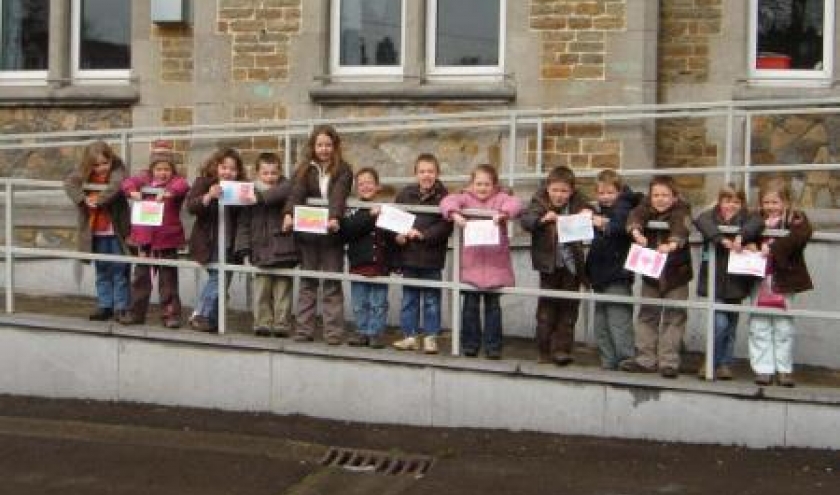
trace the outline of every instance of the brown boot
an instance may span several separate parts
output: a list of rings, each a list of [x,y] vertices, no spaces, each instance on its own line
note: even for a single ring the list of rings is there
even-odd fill
[[[777,373],[777,381],[778,385],[785,387],[795,387],[795,383],[793,379],[792,374],[788,373]]]

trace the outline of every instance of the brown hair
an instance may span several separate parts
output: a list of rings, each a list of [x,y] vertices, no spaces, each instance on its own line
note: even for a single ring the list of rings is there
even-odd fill
[[[279,166],[280,162],[279,156],[273,152],[261,152],[258,156],[255,162],[255,171],[259,171],[261,164],[271,164]]]
[[[671,191],[674,196],[679,196],[679,192],[677,188],[676,183],[673,177],[669,175],[655,175],[651,180],[648,191],[649,196],[654,186],[662,186],[667,188]]]
[[[722,186],[718,194],[717,202],[720,203],[724,199],[736,200],[740,201],[742,205],[746,205],[746,196],[745,191],[741,188],[732,183],[728,183]]]
[[[614,170],[610,169],[604,169],[597,174],[596,178],[596,182],[602,184],[612,186],[618,191],[622,190],[624,186],[623,180],[619,174]]]
[[[80,172],[85,179],[89,178],[101,155],[111,163],[111,169],[112,171],[120,160],[111,147],[105,142],[100,140],[91,143],[86,146],[84,150],[83,155],[78,168]]]
[[[319,125],[314,128],[309,137],[306,144],[303,155],[303,160],[299,163],[295,173],[297,179],[303,177],[308,169],[311,162],[316,161],[315,146],[318,137],[322,135],[326,136],[331,140],[333,147],[333,155],[331,163],[327,165],[326,174],[332,176],[342,162],[341,141],[340,137],[335,128],[329,125]]]
[[[417,166],[420,162],[424,162],[433,164],[437,173],[440,174],[440,166],[439,162],[437,158],[434,154],[430,153],[421,153],[416,157],[414,165],[414,171],[416,174]]]
[[[791,205],[791,198],[792,196],[789,184],[783,177],[773,177],[768,179],[760,186],[758,200],[759,209],[761,209],[761,204],[765,196],[773,193],[778,194],[781,200],[789,206]]]
[[[164,162],[169,164],[172,168],[173,174],[177,174],[176,163],[176,158],[173,149],[173,145],[170,141],[159,139],[151,143],[151,151],[149,161],[149,172],[158,163]]]
[[[571,168],[562,165],[554,167],[549,173],[545,181],[546,187],[557,182],[561,182],[569,185],[573,190],[575,187],[575,181],[576,181],[574,173]]]
[[[380,178],[377,170],[372,167],[363,167],[356,172],[354,177],[357,181],[361,175],[366,174],[371,175],[374,179],[377,185],[380,184]]]
[[[470,175],[470,182],[474,181],[477,174],[482,173],[489,175],[491,181],[494,186],[498,185],[499,180],[498,173],[495,167],[489,164],[478,164],[472,171]]]

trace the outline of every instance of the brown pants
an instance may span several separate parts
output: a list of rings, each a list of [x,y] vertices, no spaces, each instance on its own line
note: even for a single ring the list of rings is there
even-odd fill
[[[301,268],[305,270],[316,270],[328,272],[342,272],[344,261],[344,247],[342,243],[331,238],[334,234],[330,234],[311,242],[301,243],[300,248],[302,260]],[[341,338],[344,333],[344,304],[342,282],[337,280],[322,280],[322,312],[324,337]],[[296,323],[296,334],[312,336],[315,330],[315,323],[317,308],[317,296],[320,279],[310,278],[302,278],[300,285]]]
[[[574,328],[578,317],[579,301],[572,299],[564,299],[540,297],[538,301],[536,318],[537,322],[536,334],[538,347],[541,357],[549,356],[558,353],[572,354],[574,339]],[[540,289],[547,289],[573,291],[579,290],[580,284],[579,278],[564,268],[559,268],[552,273],[540,273]]]
[[[289,332],[291,325],[292,288],[293,278],[284,276],[257,274],[254,279],[255,307],[254,311],[255,327],[261,327],[276,331]]]
[[[152,289],[152,277],[153,271],[157,273],[158,282],[159,300],[163,319],[180,318],[181,312],[181,303],[178,291],[178,269],[174,267],[154,267],[150,265],[135,265],[131,287],[131,303],[130,308],[132,313],[137,319],[144,320],[148,311]],[[145,256],[163,259],[177,259],[177,250],[173,249],[156,250],[150,254],[145,252]]]
[[[683,308],[667,307],[652,305],[641,305],[639,312],[637,326],[635,331],[636,359],[638,364],[647,368],[679,367],[680,361],[679,353],[687,319],[687,310]],[[641,297],[658,298],[668,300],[687,300],[689,291],[688,283],[663,292],[654,284],[642,283]]]

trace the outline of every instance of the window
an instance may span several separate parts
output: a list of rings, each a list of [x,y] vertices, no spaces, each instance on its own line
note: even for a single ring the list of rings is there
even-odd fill
[[[502,75],[504,70],[504,48],[506,0],[429,0],[427,51],[428,74],[432,75],[451,76],[491,75]]]
[[[72,75],[75,80],[128,79],[131,63],[130,50],[131,28],[131,0],[75,0],[73,4],[72,49]]]
[[[833,63],[834,0],[750,0],[751,18],[749,63],[751,80],[791,81],[820,81],[828,83],[832,77]]]
[[[405,20],[404,15],[404,0],[337,0],[333,2],[332,23],[332,74],[342,76],[398,76],[403,73]]]
[[[0,0],[0,79],[14,80],[18,81],[33,80],[45,81],[48,67],[48,50],[49,0]]]

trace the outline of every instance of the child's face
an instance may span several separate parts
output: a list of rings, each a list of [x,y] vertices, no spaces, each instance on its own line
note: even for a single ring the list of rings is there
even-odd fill
[[[368,173],[362,173],[356,177],[356,188],[358,197],[363,200],[371,200],[379,193],[380,186],[374,176]]]
[[[650,197],[651,205],[655,211],[662,213],[666,211],[672,207],[676,202],[677,198],[673,191],[669,187],[659,184],[651,186]]]
[[[325,134],[319,134],[316,138],[314,146],[314,152],[316,160],[321,163],[324,164],[332,162],[334,153],[334,144],[331,138]]]
[[[273,185],[278,184],[280,175],[278,163],[260,162],[258,165],[258,170],[257,174],[260,181],[269,185]]]
[[[152,174],[152,178],[154,182],[161,183],[166,183],[171,179],[174,174],[174,169],[172,164],[165,162],[158,162],[153,165],[151,170]]]
[[[782,215],[787,205],[786,204],[777,192],[769,192],[762,197],[761,202],[761,209],[765,216],[773,217]]]
[[[105,156],[100,154],[97,158],[93,165],[92,172],[97,175],[106,175],[110,171],[111,167],[111,161]]]
[[[469,189],[476,198],[480,200],[486,200],[491,196],[495,188],[492,178],[487,172],[478,172],[474,174],[473,179],[470,184]]]
[[[428,190],[432,188],[438,177],[438,170],[434,163],[423,161],[418,161],[415,166],[415,175],[418,184],[422,190]]]
[[[619,195],[619,191],[613,184],[598,182],[596,186],[597,198],[599,205],[606,207],[612,207]]]
[[[724,220],[729,220],[735,216],[741,209],[743,204],[739,198],[735,197],[724,197],[719,200],[718,207],[720,213]]]
[[[547,193],[552,207],[565,207],[574,191],[571,185],[565,182],[559,181],[551,182],[547,187]]]
[[[217,164],[217,175],[219,180],[233,181],[237,179],[237,167],[236,160],[231,157],[227,157]]]

